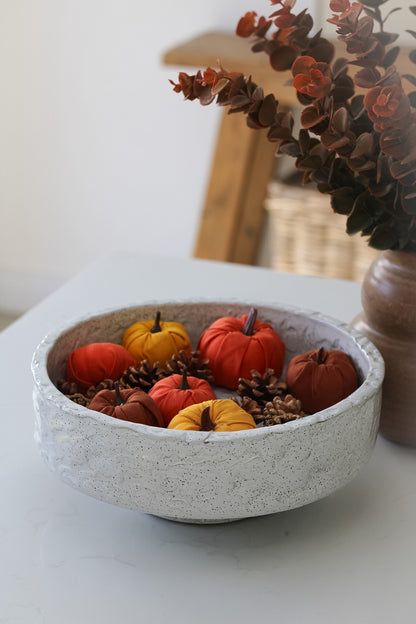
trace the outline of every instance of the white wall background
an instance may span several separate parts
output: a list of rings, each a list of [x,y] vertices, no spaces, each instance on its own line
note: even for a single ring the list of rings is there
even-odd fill
[[[189,0],[146,2],[139,0],[0,0],[0,309],[23,311],[91,262],[114,250],[126,248],[177,256],[192,255],[216,134],[219,110],[186,102],[172,91],[167,78],[175,78],[180,68],[164,67],[161,61],[164,50],[198,33],[216,29],[232,31],[241,15],[250,9],[267,16],[273,9],[266,0],[212,0],[208,2]],[[304,0],[298,3],[298,9],[311,3]]]

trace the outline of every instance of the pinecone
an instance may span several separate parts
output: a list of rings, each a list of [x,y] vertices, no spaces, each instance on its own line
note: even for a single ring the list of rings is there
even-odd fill
[[[66,394],[67,398],[76,403],[83,406],[88,407],[89,401],[85,395],[81,393],[77,392],[77,393],[70,394]]]
[[[63,379],[59,379],[57,382],[56,386],[58,390],[67,396],[70,395],[74,394],[79,393],[79,389],[76,383],[74,382],[69,382]]]
[[[256,423],[262,422],[264,418],[263,413],[263,407],[258,404],[255,400],[247,396],[245,396],[240,399],[236,397],[231,397],[233,401],[235,401],[238,405],[252,416]]]
[[[193,351],[189,357],[183,349],[178,354],[173,356],[165,365],[165,369],[168,375],[175,374],[180,374],[182,375],[185,370],[188,376],[191,376],[206,380],[209,383],[214,383],[214,379],[211,371],[208,365],[210,360],[206,359],[200,359],[200,351]]]
[[[63,379],[58,380],[56,385],[59,391],[63,393],[67,398],[76,403],[88,407],[89,399],[79,390],[78,385],[74,382],[70,382]]]
[[[251,379],[240,378],[239,381],[237,391],[240,396],[245,397],[249,397],[253,399],[262,406],[271,401],[277,396],[282,397],[287,394],[287,385],[283,382],[279,381],[278,377],[275,375],[274,371],[275,370],[268,368],[263,376],[256,370],[251,370]]]
[[[169,374],[159,367],[159,363],[156,361],[152,366],[147,359],[141,361],[138,365],[129,367],[123,374],[120,379],[120,389],[131,388],[138,388],[146,392],[150,390],[156,382],[165,377]]]
[[[305,416],[305,414],[302,410],[300,401],[289,394],[288,394],[283,398],[276,396],[273,400],[265,405],[264,412],[264,426],[271,426],[299,419]]]
[[[94,398],[96,394],[102,390],[112,390],[114,387],[114,381],[111,379],[106,379],[96,384],[98,385],[89,387],[85,394],[88,404]]]

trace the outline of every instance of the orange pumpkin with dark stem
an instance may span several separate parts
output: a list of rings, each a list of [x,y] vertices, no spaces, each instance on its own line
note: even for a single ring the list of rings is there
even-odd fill
[[[252,416],[231,399],[218,399],[195,404],[183,409],[170,421],[168,428],[173,429],[202,431],[238,431],[248,429],[255,429],[256,425]]]
[[[356,371],[348,355],[340,350],[327,350],[320,348],[296,356],[290,361],[286,372],[285,381],[291,394],[300,400],[303,410],[310,414],[323,410],[344,399],[358,388],[358,379]]]
[[[158,361],[161,367],[174,355],[183,350],[190,356],[191,350],[191,345],[190,340],[185,328],[181,323],[175,322],[162,322],[160,313],[158,310],[155,321],[142,321],[135,323],[124,332],[123,339],[123,345],[135,359],[138,363],[145,358],[152,365]]]
[[[174,374],[158,381],[151,389],[148,394],[157,404],[162,414],[166,427],[176,414],[186,407],[208,400],[216,399],[216,395],[207,381],[192,376],[188,377],[185,371],[182,375]]]
[[[76,383],[81,390],[85,390],[92,386],[96,385],[105,379],[117,380],[128,367],[136,365],[136,362],[129,352],[122,346],[118,344],[102,342],[86,345],[75,350],[70,355],[67,364],[67,381]]]
[[[232,317],[224,317],[217,320],[202,333],[197,346],[202,358],[208,358],[210,368],[213,374],[216,384],[231,389],[237,389],[239,377],[249,378],[252,370],[257,370],[263,375],[269,367],[274,370],[276,376],[280,376],[283,368],[285,355],[285,345],[280,337],[269,324],[258,321],[256,309],[252,309],[248,315],[243,315],[240,319]]]
[[[143,391],[136,388],[119,390],[119,382],[115,381],[114,390],[103,390],[97,393],[90,403],[88,407],[92,410],[100,412],[118,419],[157,427],[164,427],[164,423],[162,415],[158,407],[151,397]]]

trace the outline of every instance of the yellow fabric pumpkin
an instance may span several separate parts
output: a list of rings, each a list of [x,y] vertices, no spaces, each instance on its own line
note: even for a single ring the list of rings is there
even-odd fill
[[[244,410],[234,401],[230,399],[218,399],[216,400],[210,400],[189,406],[180,411],[169,423],[168,428],[173,429],[204,431],[236,431],[256,428],[256,423],[250,414]]]
[[[191,345],[190,340],[185,328],[182,324],[175,322],[160,322],[160,312],[157,312],[156,321],[143,321],[135,323],[126,330],[123,336],[123,345],[136,360],[138,362],[144,359],[148,360],[151,365],[158,361],[161,367],[174,355],[183,349],[189,356],[191,353]]]

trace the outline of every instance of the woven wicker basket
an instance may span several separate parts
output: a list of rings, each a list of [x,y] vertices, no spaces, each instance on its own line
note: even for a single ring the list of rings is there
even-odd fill
[[[282,271],[361,281],[367,269],[377,254],[377,251],[369,247],[364,239],[358,235],[350,237],[346,234],[345,227],[346,217],[332,212],[329,197],[313,190],[283,184],[274,181],[269,184],[267,197],[265,201],[266,223],[258,258],[258,264]]]

